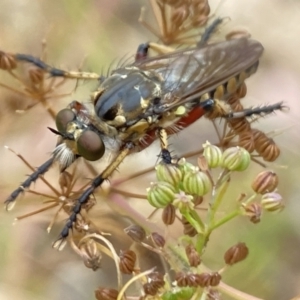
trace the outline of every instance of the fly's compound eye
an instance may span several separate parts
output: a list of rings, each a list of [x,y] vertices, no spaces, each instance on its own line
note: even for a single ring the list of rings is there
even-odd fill
[[[77,141],[77,148],[78,154],[82,156],[84,158],[90,161],[94,161],[100,159],[103,155],[105,151],[105,147],[103,142],[100,136],[95,132],[90,130],[85,130],[80,136]]]
[[[62,133],[66,132],[68,123],[72,121],[76,118],[75,114],[71,109],[67,109],[67,108],[58,112],[58,113],[56,116],[56,127],[58,131]]]

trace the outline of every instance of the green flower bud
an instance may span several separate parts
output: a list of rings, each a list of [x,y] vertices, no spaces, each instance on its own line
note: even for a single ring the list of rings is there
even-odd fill
[[[273,193],[267,193],[263,195],[262,194],[261,203],[262,207],[266,210],[270,212],[281,211],[284,207],[283,199],[282,199],[281,195],[275,192],[271,192]]]
[[[173,201],[175,197],[175,189],[170,183],[164,182],[159,182],[157,183],[151,183],[151,187],[147,189],[147,198],[149,203],[153,206],[157,208],[163,208],[165,207]]]
[[[204,149],[203,154],[206,160],[209,167],[211,168],[215,168],[220,166],[222,162],[222,150],[218,147],[214,145],[212,145],[207,141],[203,146]]]
[[[185,173],[183,178],[182,185],[182,189],[187,193],[193,195],[202,196],[206,194],[210,189],[211,187],[211,183],[209,178],[205,173],[200,171],[197,167],[193,167],[190,171]]]
[[[222,156],[222,166],[227,169],[231,171],[244,171],[249,166],[251,157],[248,151],[247,152],[244,148],[238,147],[232,147],[225,150]]]
[[[182,179],[182,173],[179,167],[175,165],[161,163],[156,166],[156,176],[158,181],[162,181],[167,182],[174,186],[178,186],[177,185]]]

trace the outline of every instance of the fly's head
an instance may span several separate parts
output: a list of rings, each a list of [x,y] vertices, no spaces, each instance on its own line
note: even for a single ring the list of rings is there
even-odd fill
[[[95,113],[99,118],[111,126],[118,128],[126,128],[136,123],[145,117],[145,113],[150,111],[152,106],[156,104],[160,101],[161,93],[161,88],[163,80],[155,71],[142,71],[136,67],[126,67],[128,68],[117,69],[112,75],[102,82],[98,90],[94,95],[93,99],[95,107]]]
[[[51,129],[51,131],[59,135],[59,140],[57,145],[53,152],[55,159],[59,162],[61,171],[62,170],[66,169],[76,158],[82,156],[85,160],[94,161],[100,159],[104,154],[105,150],[105,146],[101,137],[101,132],[91,123],[84,106],[78,102],[74,101],[69,106],[69,107],[62,110],[56,116],[56,130]]]

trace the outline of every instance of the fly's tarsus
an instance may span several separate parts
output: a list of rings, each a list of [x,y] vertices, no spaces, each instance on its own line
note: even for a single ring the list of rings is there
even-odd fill
[[[226,115],[224,115],[224,117],[229,119],[244,118],[255,116],[264,116],[273,113],[277,110],[281,110],[285,108],[284,107],[283,102],[278,102],[278,103],[251,108],[248,108],[240,111],[232,112],[231,112]]]
[[[31,184],[35,182],[39,177],[47,172],[52,165],[54,161],[53,157],[50,158],[50,159],[37,168],[35,172],[33,173],[9,196],[5,202],[6,208],[7,210],[11,210],[13,207],[17,198],[25,189],[29,188]]]

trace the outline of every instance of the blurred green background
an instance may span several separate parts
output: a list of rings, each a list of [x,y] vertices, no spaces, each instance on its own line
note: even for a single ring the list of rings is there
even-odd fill
[[[291,109],[287,112],[279,112],[262,120],[254,126],[268,132],[274,132],[276,141],[283,151],[280,158],[270,166],[280,177],[279,190],[286,202],[286,208],[281,214],[265,214],[260,224],[254,225],[245,219],[239,219],[221,228],[219,233],[212,236],[207,252],[207,265],[216,270],[222,266],[223,253],[232,245],[239,241],[246,242],[250,250],[249,258],[231,269],[224,275],[224,282],[263,299],[289,299],[300,293],[300,218],[299,191],[300,159],[299,103],[300,87],[299,24],[300,2],[279,0],[210,1],[213,13],[217,8],[216,15],[223,17],[229,16],[231,21],[222,28],[222,35],[238,26],[248,29],[254,38],[263,43],[265,51],[258,73],[248,81],[248,94],[243,103],[247,106],[284,100]],[[129,0],[125,1],[90,0],[64,1],[16,0],[0,0],[0,49],[5,51],[27,53],[37,56],[41,54],[41,41],[45,38],[47,42],[47,61],[58,68],[77,69],[84,62],[82,69],[98,72],[107,69],[112,61],[134,53],[139,43],[157,40],[138,23],[140,6],[147,5],[146,1]],[[33,210],[41,199],[33,201],[19,201],[15,209],[9,213],[2,211],[0,221],[0,299],[93,299],[93,291],[98,286],[110,285],[116,273],[108,271],[115,268],[107,259],[103,259],[103,269],[94,272],[86,268],[68,246],[61,254],[50,247],[64,223],[63,216],[48,236],[46,229],[53,215],[50,211],[13,224],[14,217]],[[29,171],[15,155],[4,149],[3,145],[8,145],[16,151],[21,153],[36,167],[48,158],[56,139],[45,127],[53,125],[53,120],[45,114],[44,109],[39,105],[21,115],[13,112],[15,107],[26,107],[29,101],[0,88],[0,194],[3,201]],[[179,155],[198,148],[208,139],[212,142],[216,139],[211,126],[207,120],[201,120],[172,139],[172,146]],[[133,164],[135,169],[154,166],[160,149],[156,144],[133,158],[129,157],[120,169],[122,174],[130,174]],[[72,100],[88,101],[90,93],[97,85],[84,83],[71,96],[53,103],[53,109],[59,110]],[[246,190],[254,175],[262,169],[255,165],[242,183],[238,176],[232,178],[238,182],[233,195]],[[153,175],[143,186],[133,182],[129,189],[143,193]],[[143,208],[146,216],[149,212],[139,200],[133,200],[132,205]],[[0,72],[0,81],[8,83],[9,79],[4,72]],[[58,170],[52,170],[47,178],[57,179]],[[100,200],[93,216],[102,208]],[[102,220],[109,223],[110,218]],[[71,86],[65,92],[73,90]]]

